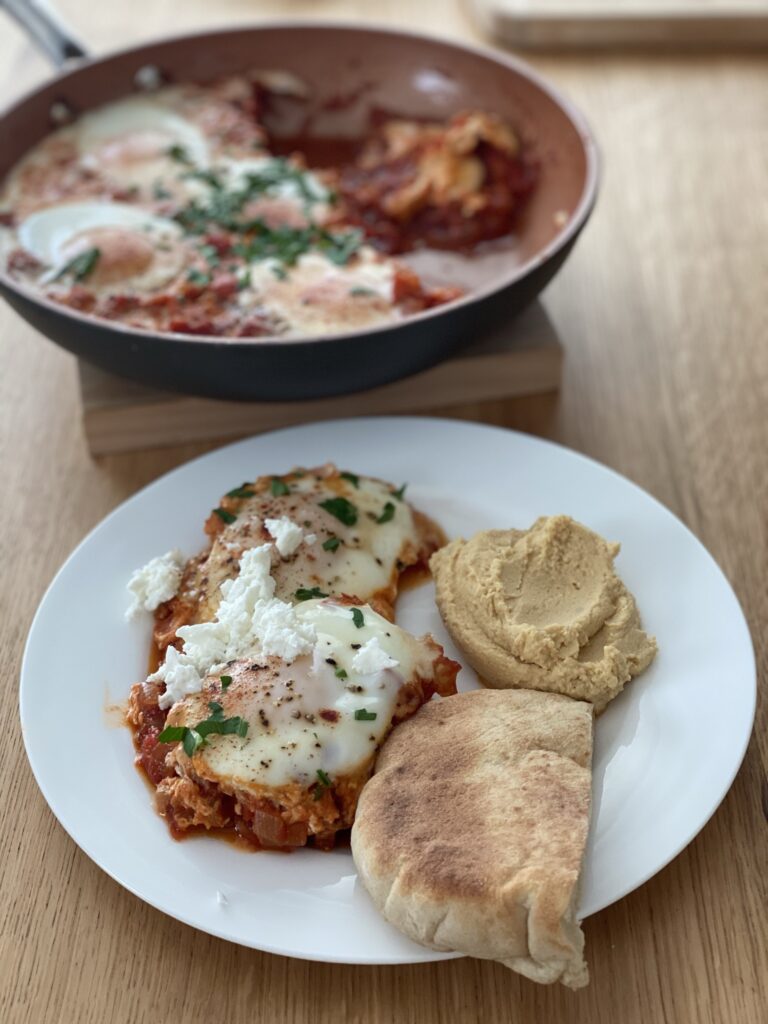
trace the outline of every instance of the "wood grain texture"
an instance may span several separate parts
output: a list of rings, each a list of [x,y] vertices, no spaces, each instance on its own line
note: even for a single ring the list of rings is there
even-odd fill
[[[169,1019],[237,1024],[507,1022],[537,1024],[763,1024],[768,1003],[767,833],[760,800],[768,756],[766,701],[761,693],[756,732],[739,777],[712,821],[681,856],[635,893],[585,923],[592,984],[580,993],[534,986],[496,965],[467,961],[394,968],[356,968],[299,962],[250,951],[201,935],[149,908],[111,881],[77,849],[49,813],[26,764],[14,704],[23,641],[41,594],[69,550],[116,504],[161,473],[204,449],[199,445],[91,460],[81,435],[75,364],[3,307],[0,311],[0,515],[7,528],[0,532],[0,652],[6,725],[0,732],[0,1020],[14,1024],[141,1024]],[[606,172],[596,215],[546,297],[567,351],[562,395],[467,406],[460,415],[534,432],[586,452],[638,481],[681,516],[708,546],[733,582],[751,624],[762,675],[768,665],[764,624],[768,619],[768,288],[768,81],[763,57],[537,56],[535,63],[584,109],[601,140]],[[375,18],[469,38],[473,32],[452,0],[355,2],[278,2],[133,0],[130,6],[60,0],[59,7],[96,50],[179,27],[218,24],[279,15]],[[1,24],[0,75],[4,97],[43,77],[47,69],[18,32]]]
[[[556,391],[560,382],[563,354],[553,324],[541,303],[536,303],[511,323],[476,341],[471,348],[406,379],[357,393],[307,401],[252,403],[214,400],[159,391],[114,376],[81,361],[79,368],[85,438],[92,454],[98,455],[168,446],[187,440],[216,440],[231,439],[308,421],[370,415],[412,414],[457,404]]]

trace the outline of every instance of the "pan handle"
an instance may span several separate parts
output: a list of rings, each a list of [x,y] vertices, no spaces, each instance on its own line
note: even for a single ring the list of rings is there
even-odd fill
[[[35,0],[0,0],[0,6],[18,23],[28,36],[53,62],[59,68],[70,62],[85,59],[88,55],[84,48],[74,39],[59,17],[46,5]]]

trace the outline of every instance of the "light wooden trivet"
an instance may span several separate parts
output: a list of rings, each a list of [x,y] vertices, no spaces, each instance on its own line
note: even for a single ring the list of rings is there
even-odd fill
[[[488,34],[518,48],[588,48],[623,45],[638,46],[728,46],[765,47],[768,43],[768,0],[471,0],[471,5],[479,22]]]
[[[80,375],[85,435],[92,454],[101,454],[165,446],[192,441],[231,438],[307,421],[350,416],[414,412],[442,406],[557,390],[560,381],[562,350],[554,326],[544,308],[538,303],[510,323],[449,360],[417,375],[369,391],[318,400],[271,403],[245,403],[184,396],[150,389],[80,362]]]

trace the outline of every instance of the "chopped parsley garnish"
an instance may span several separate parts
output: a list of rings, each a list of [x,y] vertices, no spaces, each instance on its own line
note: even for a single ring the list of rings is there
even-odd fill
[[[94,270],[98,263],[102,252],[98,248],[92,247],[78,254],[69,261],[58,271],[53,280],[56,281],[67,275],[71,275],[76,282],[80,282],[89,277]]]
[[[243,485],[227,492],[226,497],[231,498],[246,498],[255,496],[255,492],[251,487],[249,483],[245,482]]]
[[[295,591],[295,596],[298,601],[302,601],[323,598],[330,596],[327,593],[323,592],[316,586],[311,588],[300,588]]]
[[[195,729],[191,728],[186,728],[183,740],[183,748],[185,753],[190,757],[203,745],[205,741],[203,736]]]
[[[380,524],[388,522],[394,518],[395,512],[395,505],[391,502],[387,502],[384,507],[380,515],[376,518],[376,522]]]
[[[348,678],[348,674],[345,669],[341,668],[336,668],[335,675],[340,679],[344,679]]]
[[[324,509],[347,526],[352,526],[356,524],[358,517],[358,512],[356,507],[344,497],[334,497],[320,503],[320,507]]]
[[[181,726],[168,726],[158,735],[158,741],[164,743],[177,742],[183,738],[188,728]]]
[[[215,190],[220,190],[224,187],[221,180],[215,172],[211,170],[206,170],[194,169],[180,176],[184,179],[189,179],[198,180],[208,185]]]
[[[362,243],[362,235],[356,231],[334,233],[315,226],[296,228],[286,226],[270,227],[260,219],[242,223],[230,223],[226,226],[228,230],[238,231],[248,236],[246,241],[237,245],[234,250],[248,262],[275,260],[287,267],[293,267],[303,254],[313,251],[319,252],[336,265],[345,265]],[[182,217],[184,210],[176,218]]]
[[[223,508],[217,507],[213,511],[224,523],[229,524],[233,523],[237,518],[237,516]]]
[[[359,488],[359,477],[355,474],[347,471],[339,473],[340,477],[352,483],[355,488]]]
[[[187,272],[186,280],[190,283],[203,287],[207,286],[211,281],[211,277],[210,273],[204,272],[194,268]]]
[[[404,498],[405,491],[408,485],[405,482],[401,487],[391,493],[397,500],[402,501]]]
[[[333,232],[314,225],[298,228],[285,225],[271,227],[259,218],[244,220],[237,216],[249,197],[241,192],[229,192],[223,189],[212,193],[205,204],[195,200],[177,212],[173,217],[188,234],[203,234],[214,226],[246,237],[234,246],[234,251],[249,263],[272,259],[286,267],[293,267],[302,255],[311,251],[319,252],[336,265],[346,265],[363,242],[362,233],[356,230]]]
[[[362,628],[364,625],[364,617],[361,609],[356,607],[352,609],[352,617],[354,624],[357,628]]]
[[[270,488],[272,495],[276,497],[280,496],[284,496],[290,493],[289,488],[285,482],[274,476],[271,481]]]
[[[370,288],[358,286],[350,288],[349,295],[353,297],[366,297],[375,296],[376,292]]]
[[[279,280],[286,280],[288,276],[286,269],[280,264],[276,263],[271,266],[271,271],[275,277]]]
[[[196,751],[205,745],[208,736],[212,734],[225,735],[236,735],[243,738],[248,734],[248,722],[239,716],[224,718],[222,705],[217,702],[213,701],[207,704],[212,713],[210,717],[191,728],[183,726],[168,726],[158,735],[158,741],[165,743],[182,741],[183,748],[188,757],[192,757]]]
[[[174,143],[167,151],[167,155],[176,162],[190,167],[195,166],[187,151],[183,146]]]
[[[199,248],[200,253],[211,267],[217,267],[220,263],[221,258],[218,249],[214,246],[206,243]]]
[[[220,678],[221,687],[222,691],[226,691],[227,688],[231,685],[232,681],[232,677],[228,675],[221,675]]]
[[[284,158],[278,157],[265,164],[256,171],[247,175],[246,187],[252,195],[273,192],[277,188],[283,188],[287,182],[293,184],[306,204],[320,201],[324,196],[324,189],[322,196],[311,188],[311,180],[306,172],[296,167]]]
[[[160,181],[154,183],[152,191],[153,198],[158,201],[172,198],[172,193],[162,185]]]
[[[322,769],[318,769],[317,772],[318,781],[314,786],[314,800],[317,801],[321,799],[326,791],[331,785],[331,781],[328,775]]]
[[[346,232],[334,233],[317,228],[318,236],[313,245],[329,260],[337,265],[345,265],[355,253],[362,243],[363,239],[362,231],[355,229]]]
[[[355,720],[364,721],[374,721],[377,717],[377,712],[370,712],[365,709],[357,709],[354,713]]]
[[[340,546],[341,542],[340,538],[334,535],[326,539],[322,544],[322,548],[327,551],[334,551]]]

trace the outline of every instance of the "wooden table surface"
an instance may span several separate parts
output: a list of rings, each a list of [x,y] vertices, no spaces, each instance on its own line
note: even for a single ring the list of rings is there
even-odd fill
[[[558,1024],[756,1024],[768,1020],[767,837],[761,798],[767,755],[765,698],[744,765],[719,811],[686,851],[649,883],[585,924],[592,982],[584,992],[536,986],[495,964],[466,960],[393,968],[331,966],[262,954],[202,935],[147,906],[114,883],[78,849],[52,817],[27,767],[14,704],[23,642],[38,601],[66,554],[102,517],[135,490],[203,449],[200,445],[91,460],[81,434],[74,362],[3,307],[0,311],[0,522],[0,651],[6,724],[1,733],[0,1020],[15,1024],[185,1021],[269,1024],[312,1022],[514,1022]],[[606,169],[597,211],[568,263],[546,294],[568,350],[562,395],[462,408],[455,414],[534,432],[589,454],[637,481],[684,519],[719,560],[743,603],[755,640],[760,668],[766,670],[768,520],[768,78],[764,56],[537,55],[532,62],[570,95],[589,117],[601,143]],[[94,51],[178,29],[281,15],[369,17],[470,39],[475,32],[454,0],[357,2],[135,1],[109,5],[60,0],[59,7]],[[0,77],[3,99],[47,74],[46,64],[0,13]]]

